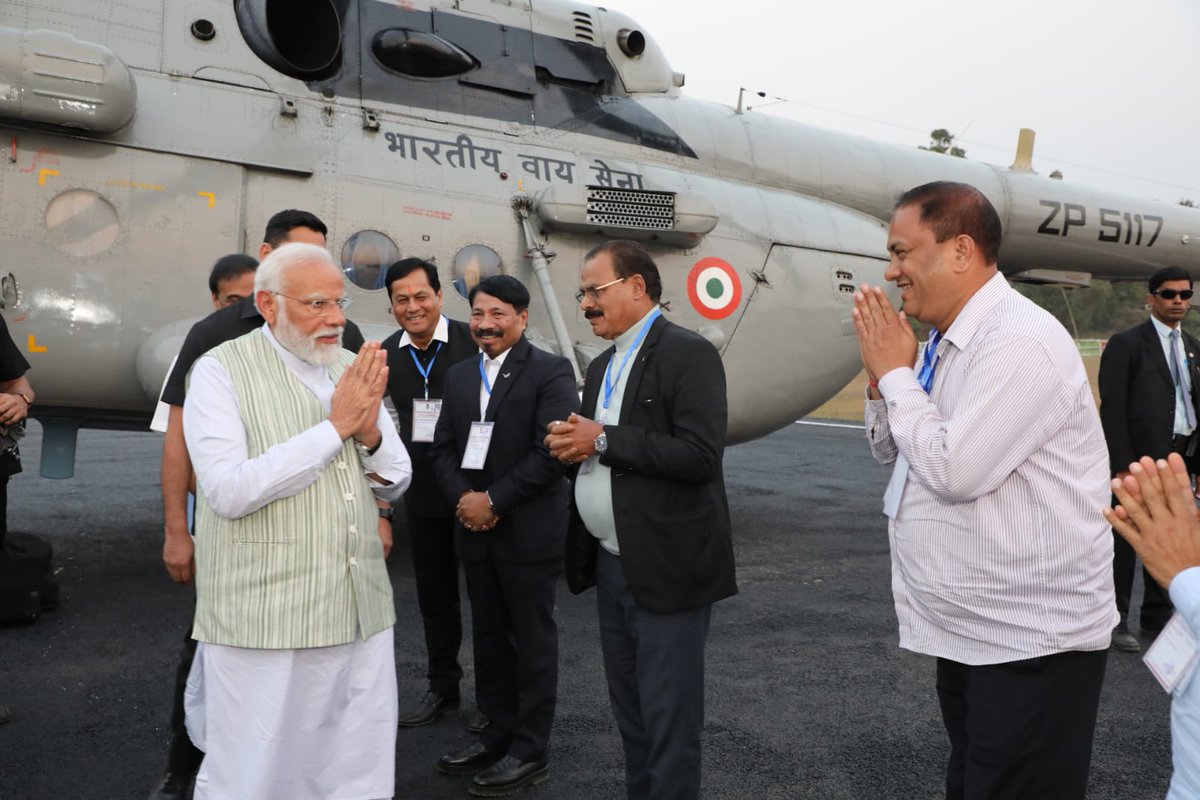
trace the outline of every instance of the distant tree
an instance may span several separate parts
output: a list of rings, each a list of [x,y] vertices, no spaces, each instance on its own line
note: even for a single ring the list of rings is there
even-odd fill
[[[957,136],[944,129],[936,129],[931,132],[930,137],[931,141],[929,146],[919,146],[919,149],[950,155],[954,157],[966,158],[966,150],[954,145],[954,141]]]
[[[1196,202],[1188,198],[1183,198],[1179,200],[1178,204],[1185,207],[1195,208],[1197,207]]]

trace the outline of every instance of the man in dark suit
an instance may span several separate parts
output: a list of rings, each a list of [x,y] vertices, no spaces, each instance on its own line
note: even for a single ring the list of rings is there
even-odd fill
[[[413,479],[403,501],[427,652],[427,692],[409,709],[399,714],[400,727],[421,727],[457,710],[460,703],[459,683],[463,673],[458,658],[462,637],[458,560],[454,545],[454,507],[442,494],[428,457],[442,402],[446,373],[451,365],[474,357],[478,352],[467,324],[442,315],[442,292],[436,266],[419,258],[407,258],[391,265],[384,276],[393,314],[401,328],[380,345],[388,355],[388,393],[386,403],[412,461]]]
[[[560,468],[541,440],[550,421],[565,419],[579,408],[572,368],[565,359],[534,348],[524,336],[530,294],[515,277],[500,275],[486,278],[470,291],[470,332],[483,354],[450,367],[430,458],[445,497],[456,506],[456,537],[472,610],[477,701],[489,721],[475,742],[438,760],[437,769],[448,774],[476,774],[468,791],[479,796],[500,796],[548,778],[547,748],[555,710],[557,679],[557,628],[553,617],[556,583],[561,571],[568,508],[567,483]]]
[[[725,376],[720,356],[707,340],[665,320],[660,313],[661,280],[647,250],[633,242],[613,241],[595,248],[586,256],[577,300],[596,334],[615,343],[590,364],[584,386],[583,414],[550,424],[546,443],[562,462],[576,465],[566,557],[567,584],[576,594],[596,584],[600,634],[610,698],[624,744],[628,797],[632,799],[698,798],[700,790],[704,686],[704,650],[713,603],[736,593],[734,559],[722,464],[727,415]]]
[[[1128,465],[1144,454],[1160,460],[1172,452],[1181,453],[1191,473],[1197,473],[1197,411],[1200,407],[1200,340],[1182,331],[1181,323],[1188,310],[1193,293],[1191,276],[1179,267],[1168,267],[1155,272],[1149,280],[1147,302],[1151,310],[1150,320],[1110,337],[1102,356],[1099,370],[1100,414],[1108,446],[1110,467],[1115,477],[1127,476]],[[1113,570],[1117,605],[1122,618],[1112,634],[1112,646],[1127,652],[1139,652],[1140,645],[1127,626],[1137,556],[1127,541],[1114,534]],[[1146,573],[1140,625],[1144,632],[1155,636],[1169,620],[1173,610],[1168,594]]]

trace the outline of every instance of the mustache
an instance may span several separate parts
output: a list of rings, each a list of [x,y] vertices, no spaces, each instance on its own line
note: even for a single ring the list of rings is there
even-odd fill
[[[589,309],[584,312],[585,318],[590,320],[596,318],[603,316],[603,312],[599,309],[593,308],[594,309]]]
[[[475,330],[474,335],[477,337],[481,337],[490,335],[500,337],[502,332],[498,329],[480,327]]]

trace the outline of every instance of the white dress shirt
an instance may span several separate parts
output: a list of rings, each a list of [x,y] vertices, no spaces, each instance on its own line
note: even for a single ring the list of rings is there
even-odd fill
[[[893,463],[899,451],[910,463],[896,518],[889,521],[894,596],[903,648],[972,665],[1002,663],[1072,650],[1105,650],[1118,617],[1113,596],[1111,531],[1100,511],[1109,501],[1107,447],[1081,358],[1071,337],[1050,314],[1015,292],[998,273],[968,301],[938,346],[939,359],[930,395],[923,391],[912,368],[892,369],[878,383],[884,400],[867,401],[865,421],[873,455],[881,464]]]
[[[1175,345],[1177,361],[1181,368],[1180,376],[1180,386],[1176,387],[1175,396],[1175,409],[1173,425],[1173,434],[1178,435],[1188,435],[1193,432],[1194,426],[1189,425],[1187,419],[1187,410],[1184,404],[1191,402],[1191,380],[1186,350],[1183,344],[1181,328],[1172,328],[1151,315],[1151,321],[1157,331],[1169,371],[1173,370],[1170,337],[1172,331],[1179,330],[1180,334]]]
[[[1173,772],[1167,800],[1192,800],[1200,796],[1200,682],[1195,675],[1200,666],[1193,665],[1191,672],[1176,688],[1171,705],[1171,733],[1173,760]],[[1168,588],[1172,602],[1194,636],[1200,641],[1200,567],[1192,567],[1177,574]]]
[[[449,343],[449,326],[447,318],[443,315],[439,315],[439,320],[436,326],[431,340],[425,347],[432,346],[434,341],[439,341],[445,344]],[[413,342],[407,330],[405,330],[401,335],[397,348],[400,349],[406,346],[412,346]]]
[[[483,360],[483,366],[487,376],[487,384],[494,390],[504,362],[511,351],[511,347],[492,360],[481,352],[480,356]],[[481,379],[479,398],[480,404],[480,421],[486,421],[486,411],[492,393]],[[477,367],[479,362],[476,360]]]
[[[215,513],[237,520],[281,498],[293,496],[308,487],[341,451],[343,442],[332,423],[326,420],[254,458],[249,457],[244,427],[234,421],[240,420],[240,406],[229,372],[214,358],[206,355],[195,361],[184,406],[184,434],[199,486]],[[364,473],[372,473],[389,482],[383,485],[368,479],[377,498],[391,502],[399,499],[411,479],[411,462],[388,415],[381,406],[377,422],[382,438],[376,452],[362,459]],[[279,345],[267,325],[261,329],[290,371],[314,394],[327,414],[335,387],[325,366],[310,364]]]
[[[620,555],[613,505],[611,467],[601,464],[598,456],[593,456],[587,472],[581,470],[577,476],[574,489],[577,508],[584,525],[606,550],[614,555]],[[605,427],[615,426],[619,421],[628,377],[637,359],[641,344],[638,337],[658,310],[656,306],[614,341],[615,349],[610,361],[609,380],[615,380],[607,412],[602,407],[604,399],[604,386],[600,386],[595,413],[598,422],[603,415]],[[626,367],[617,375],[610,374],[616,372],[624,361]]]

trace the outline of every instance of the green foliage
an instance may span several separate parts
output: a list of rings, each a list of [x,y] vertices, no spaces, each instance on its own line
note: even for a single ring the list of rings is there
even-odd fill
[[[945,129],[936,129],[930,133],[931,142],[929,146],[919,146],[919,149],[950,155],[954,157],[963,158],[967,157],[965,149],[955,146],[954,143],[956,136]]]
[[[1113,283],[1093,278],[1091,287],[1064,290],[1057,287],[1015,283],[1017,290],[1054,315],[1072,334],[1082,338],[1106,339],[1113,334],[1144,321],[1149,316],[1145,303],[1147,289],[1144,281]],[[1200,337],[1200,317],[1189,313],[1183,324],[1185,330]]]

